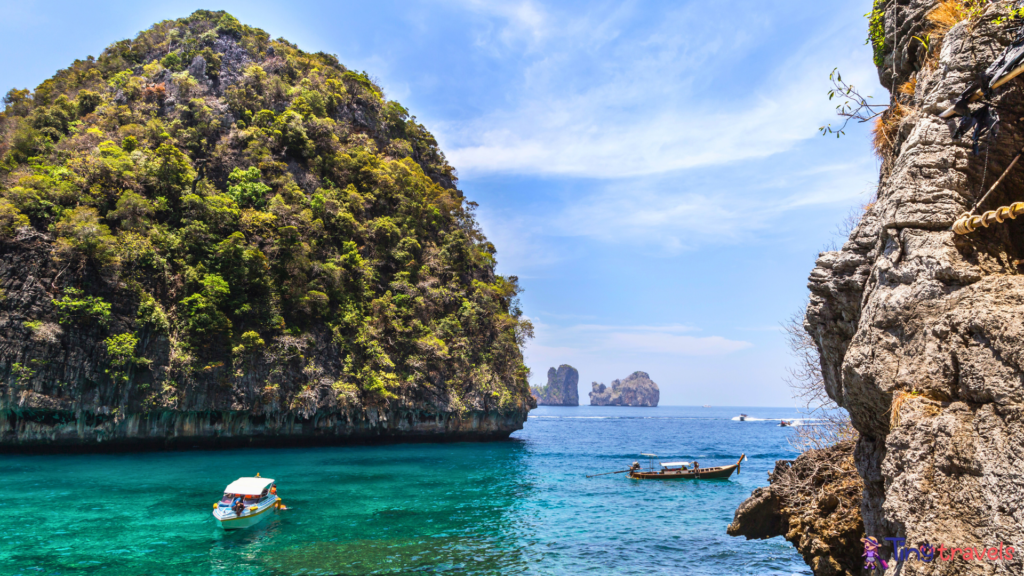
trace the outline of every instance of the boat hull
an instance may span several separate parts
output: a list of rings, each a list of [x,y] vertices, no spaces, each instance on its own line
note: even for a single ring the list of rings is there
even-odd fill
[[[634,470],[629,472],[628,477],[632,479],[641,480],[697,480],[726,479],[730,477],[734,472],[739,473],[740,465],[745,456],[740,457],[739,461],[733,465],[719,467],[703,468],[699,470],[676,470],[648,471]]]
[[[229,510],[225,514],[219,510],[215,510],[213,514],[222,528],[228,531],[247,528],[258,524],[271,517],[277,511],[280,500],[280,497],[266,504],[261,504],[257,510],[253,511],[246,509],[241,516],[236,516],[235,513]]]

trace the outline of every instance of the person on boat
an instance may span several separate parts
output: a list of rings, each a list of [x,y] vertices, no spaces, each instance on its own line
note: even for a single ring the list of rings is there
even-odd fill
[[[235,499],[231,507],[232,511],[236,512],[236,517],[241,516],[245,506],[242,496],[235,497]]]
[[[694,461],[693,464],[693,471],[698,471],[699,469],[699,463],[696,461]]]
[[[270,490],[270,494],[275,496],[277,495],[277,491],[276,484],[274,486],[273,484]]]

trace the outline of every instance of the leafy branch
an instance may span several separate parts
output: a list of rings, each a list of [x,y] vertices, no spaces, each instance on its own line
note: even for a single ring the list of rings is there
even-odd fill
[[[1008,15],[994,19],[993,23],[997,25],[1002,25],[1012,21],[1024,19],[1024,7],[1012,8]]]
[[[837,99],[845,99],[835,107],[837,115],[844,119],[843,123],[835,129],[830,124],[818,128],[823,136],[834,133],[838,138],[845,133],[845,129],[850,121],[855,120],[861,124],[881,115],[889,105],[873,104],[869,102],[872,96],[864,96],[854,85],[844,82],[836,67],[829,78],[833,86],[828,92],[829,100]]]

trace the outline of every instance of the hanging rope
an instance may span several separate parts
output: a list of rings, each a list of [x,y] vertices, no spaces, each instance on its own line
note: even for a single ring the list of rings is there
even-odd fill
[[[1018,216],[1024,213],[1024,202],[1016,202],[1009,206],[1004,206],[994,210],[988,211],[980,215],[963,214],[953,225],[954,232],[959,235],[964,235],[974,231],[980,227],[988,227],[992,222],[1003,223],[1007,218],[1014,219]]]
[[[974,231],[980,227],[987,227],[993,222],[1003,223],[1006,218],[1014,219],[1024,212],[1024,203],[1016,202],[1009,206],[1004,206],[994,210],[988,211],[979,216],[973,214],[977,209],[1003,181],[1007,175],[1014,167],[1024,153],[1023,148],[1015,157],[993,185],[978,201],[970,211],[960,216],[953,225],[954,232],[959,235],[964,235]]]

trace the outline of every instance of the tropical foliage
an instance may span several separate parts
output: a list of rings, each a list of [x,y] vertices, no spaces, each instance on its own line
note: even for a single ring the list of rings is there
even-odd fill
[[[457,178],[433,136],[366,74],[345,69],[333,55],[307,52],[223,13],[201,10],[184,19],[160,22],[132,39],[115,42],[98,57],[79,60],[32,90],[9,90],[0,119],[0,240],[27,226],[52,237],[53,257],[64,270],[63,292],[54,299],[62,323],[106,326],[112,309],[99,294],[116,293],[135,304],[137,328],[168,335],[176,365],[161,377],[172,383],[177,374],[233,363],[236,382],[245,378],[246,358],[274,342],[328,335],[342,368],[332,381],[333,390],[358,391],[363,403],[385,403],[409,387],[439,387],[457,398],[467,389],[482,390],[500,406],[522,401],[528,394],[521,347],[533,330],[518,306],[518,279],[494,274],[496,249],[481,233],[473,217],[474,206],[456,187]],[[123,382],[144,365],[141,334],[120,331],[104,340],[112,377]],[[72,280],[87,274],[104,279],[102,285],[83,285]]]

